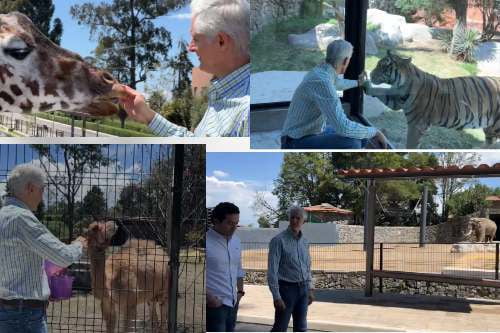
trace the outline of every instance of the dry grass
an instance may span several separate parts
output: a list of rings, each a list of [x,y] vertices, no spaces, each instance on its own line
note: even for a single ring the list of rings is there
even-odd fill
[[[488,269],[495,269],[495,254],[490,252],[456,253],[450,253],[451,245],[443,244],[429,244],[422,248],[414,244],[385,244],[383,251],[383,269],[388,270],[427,273],[441,273],[444,267]],[[317,245],[311,246],[310,250],[313,270],[320,270],[344,272],[359,271],[365,271],[365,254],[362,244],[339,244],[321,246]],[[268,249],[262,249],[244,250],[242,254],[244,269],[267,269],[267,261]],[[374,269],[380,269],[380,249],[376,244],[374,259]]]

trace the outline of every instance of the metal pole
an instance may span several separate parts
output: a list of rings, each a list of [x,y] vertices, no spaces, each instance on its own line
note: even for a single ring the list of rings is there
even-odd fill
[[[380,243],[380,247],[379,262],[379,270],[382,271],[383,271],[383,243]],[[383,278],[381,277],[379,277],[379,292],[382,293],[383,293]]]
[[[183,180],[184,158],[184,145],[175,145],[175,161],[174,172],[173,195],[172,218],[172,222],[170,236],[170,275],[171,273],[170,283],[168,315],[168,332],[177,332],[177,305],[178,283],[179,257],[181,233],[180,228],[182,221],[182,208]]]
[[[366,275],[365,296],[373,296],[373,270],[374,248],[374,235],[375,213],[375,199],[376,195],[375,186],[375,179],[368,179],[367,196],[367,209],[365,212],[365,222],[367,230],[367,240],[366,244],[367,248],[366,255]]]
[[[350,63],[345,74],[345,79],[357,80],[359,75],[365,70],[365,52],[366,28],[368,4],[368,0],[350,0],[345,2],[345,40],[350,42],[353,46],[354,50]],[[346,90],[344,93],[344,101],[350,104],[351,115],[363,115],[363,91],[359,88]]]
[[[421,211],[420,232],[420,242],[419,247],[424,247],[426,242],[425,238],[426,226],[427,211],[428,191],[428,186],[426,185],[425,184],[422,199],[421,207]]]
[[[499,278],[499,260],[500,254],[499,256],[500,250],[500,243],[496,243],[496,248],[495,265],[495,279],[498,280]]]
[[[368,209],[368,193],[369,181],[367,181],[366,184],[365,193],[365,197],[364,208],[365,216],[363,222],[363,251],[367,252],[367,233],[368,235],[367,222],[366,216]]]
[[[86,117],[83,117],[82,122],[82,137],[85,137],[86,135]]]
[[[69,136],[74,137],[74,129],[75,123],[74,125],[75,119],[73,115],[71,117],[71,135]]]

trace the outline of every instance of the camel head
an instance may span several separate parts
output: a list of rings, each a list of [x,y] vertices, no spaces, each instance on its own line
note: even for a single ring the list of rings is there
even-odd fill
[[[93,222],[89,227],[86,233],[86,237],[88,242],[88,248],[96,250],[103,251],[111,245],[111,240],[113,236],[117,231],[118,227],[114,221],[107,221],[105,222],[99,221],[97,222]]]

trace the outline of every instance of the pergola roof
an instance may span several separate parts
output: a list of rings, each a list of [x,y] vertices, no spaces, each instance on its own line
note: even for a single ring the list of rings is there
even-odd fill
[[[339,208],[327,203],[321,203],[323,204],[313,206],[305,207],[304,208],[305,211],[309,212],[330,213],[341,215],[353,215],[353,212],[349,210]]]
[[[461,167],[455,166],[441,167],[443,166],[433,167],[390,168],[357,169],[345,169],[337,170],[336,174],[349,178],[362,178],[366,179],[387,178],[406,178],[441,177],[467,178],[472,177],[500,177],[500,163],[497,163],[492,166],[486,164],[482,164],[478,166],[468,165]]]

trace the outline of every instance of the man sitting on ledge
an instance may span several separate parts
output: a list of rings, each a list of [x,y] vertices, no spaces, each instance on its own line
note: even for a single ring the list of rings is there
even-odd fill
[[[368,140],[373,138],[378,141],[381,147],[386,148],[386,139],[382,132],[373,127],[369,127],[348,119],[342,107],[341,101],[337,94],[337,90],[344,90],[364,85],[364,77],[360,77],[359,81],[342,79],[337,75],[344,74],[349,64],[353,51],[353,46],[345,40],[336,40],[328,45],[325,63],[319,65],[312,69],[305,77],[294,93],[287,115],[282,132],[281,147],[285,149],[357,149],[364,148]]]

